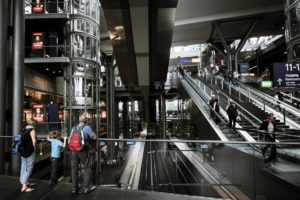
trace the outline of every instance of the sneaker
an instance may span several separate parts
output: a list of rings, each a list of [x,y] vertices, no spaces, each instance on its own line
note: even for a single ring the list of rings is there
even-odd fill
[[[95,190],[96,188],[97,187],[93,185],[93,186],[88,187],[90,188],[85,188],[83,191],[84,194],[86,194]]]
[[[76,188],[72,188],[72,194],[76,194],[78,191],[78,189]]]

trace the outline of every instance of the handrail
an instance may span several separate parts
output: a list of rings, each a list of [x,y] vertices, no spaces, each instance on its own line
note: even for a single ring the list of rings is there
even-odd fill
[[[212,127],[221,140],[226,141],[229,139],[224,135],[220,129],[215,126],[215,124],[212,119],[211,120],[207,112],[206,105],[204,105],[208,102],[202,98],[199,92],[199,91],[194,89],[187,80],[184,80],[180,79],[182,83],[183,86],[189,95],[191,95],[191,97],[199,109],[207,119],[208,122]],[[200,97],[196,98],[197,95],[200,95]],[[204,101],[205,103],[205,104],[203,103]]]
[[[267,94],[253,88],[247,86],[239,81],[237,81],[240,87],[241,86],[244,90],[249,91],[258,96],[261,98],[262,98],[273,105],[277,104],[278,101],[282,107],[287,111],[294,115],[298,117],[300,117],[300,113],[296,111],[295,112],[295,107],[292,106],[278,99],[277,99],[270,95],[269,94],[267,98],[265,95]],[[277,103],[274,103],[275,102]]]
[[[247,132],[243,131],[241,132],[240,133],[241,137],[248,141],[255,141],[255,140],[251,135],[250,136]],[[225,116],[225,112],[224,114],[225,110],[224,112],[222,108],[221,112],[223,113],[223,116]],[[211,90],[212,91],[216,92],[214,90],[210,88]],[[197,86],[197,90],[199,90],[199,89]],[[189,79],[192,79],[189,77],[188,75]],[[200,90],[201,92],[203,91],[201,90]],[[205,95],[207,95],[206,92]]]
[[[210,108],[222,123],[226,123],[224,119],[220,116],[221,115],[217,113],[210,105],[207,101],[209,101],[209,99],[204,97],[204,95],[199,94],[199,92],[202,93],[202,90],[198,90],[199,88],[195,88],[194,85],[193,85],[189,82],[193,82],[189,76],[185,75],[186,78],[186,76],[190,79],[183,78],[188,81],[191,86],[196,90],[197,89],[197,91],[200,96],[204,101],[206,105]]]
[[[198,143],[225,144],[260,144],[264,145],[267,144],[294,145],[300,145],[300,142],[266,142],[258,141],[254,142],[242,141],[231,141],[211,140],[188,140],[182,139],[184,140],[178,139],[174,140],[160,139],[133,139],[125,138],[121,139],[117,138],[97,138],[97,141],[107,141],[107,142],[111,141],[124,142],[128,141],[133,142],[164,142],[171,143],[169,142],[188,143]],[[13,136],[0,136],[0,139],[9,137],[13,138]]]
[[[300,98],[297,98],[291,95],[281,92],[280,93],[284,96],[286,96],[292,100],[296,100],[294,101],[300,102]]]
[[[247,129],[243,128],[236,128],[237,130],[241,130],[256,132],[264,134],[270,134],[275,135],[288,136],[296,138],[300,138],[300,136],[296,135],[290,135],[292,134],[283,133],[286,131],[280,131],[282,132],[277,131],[270,133],[266,131],[257,129],[249,129],[245,128]],[[300,130],[299,131],[300,133]]]
[[[218,90],[218,93],[222,93],[222,95],[223,95],[228,98],[229,98],[237,105],[239,105],[237,106],[241,109],[256,120],[260,123],[263,122],[261,120],[251,113],[246,109],[244,107],[240,106],[240,104],[235,101],[229,97],[229,96],[222,92],[223,91]]]
[[[263,122],[247,110],[240,105],[240,104],[233,100],[231,101],[235,102],[236,105],[239,105],[237,106],[249,115],[255,119],[260,123]],[[232,99],[230,97],[221,91],[220,90],[214,91],[215,90],[211,88],[209,88],[217,94],[221,94],[220,93],[227,98],[228,98]],[[254,122],[252,123],[254,126],[258,126],[255,124],[253,124]]]
[[[276,103],[278,100],[273,97],[269,98],[270,97],[265,97],[263,93],[259,91],[257,91],[252,88],[246,86],[239,81],[235,81],[239,83],[240,88],[244,89],[240,91],[236,89],[236,86],[232,85],[229,83],[225,81],[220,77],[218,76],[214,76],[215,78],[222,81],[222,85],[224,83],[229,86],[229,87],[246,96],[248,96],[253,100],[251,101],[255,101],[260,104],[264,106],[266,104],[262,103],[259,99],[253,97],[254,94],[255,95],[259,97],[260,97],[267,102],[270,102],[273,106],[275,101]],[[283,102],[284,105],[288,105],[284,107],[284,110],[300,118],[300,112],[295,111],[295,108]],[[298,127],[300,126],[291,119],[282,114],[283,116],[283,120],[287,119],[286,120],[291,126]],[[212,75],[208,73],[204,74],[209,77],[212,77]],[[250,93],[253,94],[249,96]],[[271,98],[271,102],[270,100]]]

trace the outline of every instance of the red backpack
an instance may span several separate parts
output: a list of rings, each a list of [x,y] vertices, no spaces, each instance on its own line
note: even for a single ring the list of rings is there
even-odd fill
[[[84,150],[85,145],[84,136],[84,132],[83,134],[82,130],[84,127],[75,126],[77,127],[73,127],[71,133],[69,137],[68,144],[70,150],[76,152],[80,152]]]

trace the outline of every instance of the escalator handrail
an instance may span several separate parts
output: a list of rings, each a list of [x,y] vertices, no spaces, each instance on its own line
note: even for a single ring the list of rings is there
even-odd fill
[[[240,109],[244,111],[242,112],[245,112],[253,118],[260,123],[263,121],[261,120],[251,113],[237,102],[235,101],[230,97],[221,91],[219,90],[217,91],[227,98],[230,98],[239,108]]]
[[[197,86],[189,75],[186,75],[184,76],[189,78],[189,81],[190,82],[194,83],[193,84],[189,83],[191,86],[191,88],[192,86],[194,90],[198,92],[196,93],[202,92],[200,93],[204,92]],[[240,136],[247,141],[255,141],[253,137],[251,136],[245,131],[245,133],[241,133]],[[209,98],[207,94],[205,93],[204,93],[207,97],[205,101],[206,103],[206,105],[209,100]],[[210,88],[212,92],[213,91],[215,92],[214,90]],[[188,79],[185,78],[186,81],[188,81]],[[206,97],[201,97],[204,98]],[[255,148],[254,146],[253,148]]]
[[[202,90],[198,90],[198,87],[195,88],[194,86],[194,82],[193,84],[190,82],[193,82],[190,77],[188,78],[190,79],[186,79],[186,77],[188,77],[186,74],[183,78],[189,83],[192,88],[194,88],[194,89],[204,101],[205,103],[214,113],[221,121],[222,123],[226,123],[222,117],[211,107],[209,103],[208,104],[209,99],[206,98],[204,94],[202,94]]]
[[[269,95],[267,96],[269,97],[264,96],[267,94],[248,86],[241,82],[237,79],[235,79],[239,86],[245,90],[251,92],[255,95],[265,100],[273,105],[275,105],[274,102],[280,102],[282,107],[287,111],[295,116],[300,118],[300,112],[295,111],[295,107],[292,106],[273,97]],[[219,76],[216,76],[214,77],[220,80],[227,85],[229,85],[229,83],[225,81],[224,80],[224,79]],[[210,73],[206,72],[206,75],[209,75],[211,78],[212,76]],[[234,86],[230,86],[235,89]]]
[[[300,116],[299,112],[295,111],[296,108],[295,107],[288,104],[278,99],[277,99],[270,95],[262,92],[256,89],[251,87],[251,86],[246,85],[243,83],[239,81],[238,82],[239,86],[243,88],[244,90],[248,91],[248,90],[253,93],[253,94],[258,96],[266,101],[270,103],[274,106],[276,106],[277,102],[279,102],[281,107],[290,113],[298,117],[300,117]],[[267,97],[265,96],[268,95]]]

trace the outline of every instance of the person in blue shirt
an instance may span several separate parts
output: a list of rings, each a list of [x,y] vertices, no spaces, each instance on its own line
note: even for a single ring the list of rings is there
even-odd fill
[[[59,161],[61,157],[61,148],[66,146],[66,141],[67,137],[64,137],[64,142],[63,144],[60,140],[60,133],[58,132],[53,132],[53,136],[52,140],[48,134],[47,140],[50,142],[51,142],[51,171],[50,182],[50,186],[55,185],[57,182],[58,177],[57,176],[58,169],[59,165]]]

